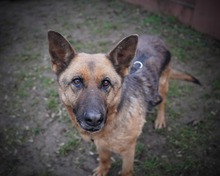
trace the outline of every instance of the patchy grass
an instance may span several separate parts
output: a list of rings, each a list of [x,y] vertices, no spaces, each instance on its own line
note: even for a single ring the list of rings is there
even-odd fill
[[[104,36],[108,35],[113,31],[111,30],[116,30],[118,29],[118,25],[115,25],[115,23],[113,23],[110,21],[103,21],[102,23],[98,23],[100,24],[96,26],[93,28],[92,34],[96,35],[99,34],[100,36]]]
[[[187,126],[178,130],[178,133],[172,133],[169,137],[168,139],[170,144],[172,145],[172,147],[179,149],[184,152],[185,151],[195,148],[198,143],[197,143],[200,138],[200,133],[199,135],[198,131],[191,127],[187,127]]]
[[[47,105],[48,109],[52,111],[56,111],[58,108],[58,94],[57,90],[53,89],[51,89],[48,93]]]
[[[169,97],[176,97],[180,96],[181,93],[180,92],[181,90],[179,86],[178,82],[172,81],[170,81],[168,95],[167,94],[169,100]]]
[[[161,155],[157,155],[148,154],[147,148],[145,143],[138,142],[136,148],[136,158],[141,160],[136,160],[135,165],[135,175],[146,175],[153,176],[166,175],[170,176],[175,175],[196,175],[202,171],[204,166],[202,157],[201,152],[203,153],[208,147],[208,141],[212,139],[207,140],[206,135],[207,128],[211,125],[211,121],[207,124],[201,124],[195,127],[189,126],[179,126],[176,128],[171,127],[171,130],[162,130],[162,132],[159,131],[158,135],[161,135],[167,138],[167,142],[166,147],[167,151]],[[203,145],[203,149],[201,149],[201,145]],[[146,156],[146,160],[144,160],[144,156]]]
[[[162,16],[156,14],[152,14],[150,15],[146,18],[144,18],[143,23],[143,25],[148,25],[146,26],[155,25],[161,25],[163,23],[164,19]]]
[[[171,120],[177,120],[180,116],[181,118],[181,113],[179,109],[178,108],[174,108],[174,106],[168,103],[167,102],[166,109],[166,117]]]
[[[92,51],[94,48],[93,43],[89,41],[85,42],[81,41],[77,41],[70,39],[69,42],[73,45],[71,46],[75,46],[73,47],[78,51],[83,51],[84,50],[86,52]]]
[[[75,139],[71,139],[67,141],[67,142],[60,146],[59,150],[58,151],[60,155],[65,155],[69,153],[69,152],[75,150],[79,143],[79,141]]]
[[[144,174],[150,173],[153,175],[155,174],[152,174],[153,171],[156,170],[157,167],[158,169],[159,163],[157,158],[149,158],[151,159],[146,159],[146,160],[140,163],[139,167]]]
[[[31,129],[33,135],[36,136],[42,133],[43,130],[42,129],[38,124],[37,126]]]
[[[54,84],[55,80],[52,78],[53,79],[46,77],[45,76],[42,80],[42,84],[45,89],[49,89],[51,85],[52,86]]]
[[[40,57],[40,54],[39,53],[35,53],[31,52],[33,53],[23,53],[19,54],[15,57],[17,61],[18,60],[20,62],[24,62],[36,60]],[[29,49],[30,51],[30,48]]]
[[[38,175],[45,176],[56,176],[58,175],[51,171],[45,171],[41,173]]]
[[[142,26],[147,29],[149,33],[159,35],[164,37],[170,46],[172,54],[174,57],[183,62],[187,62],[187,61],[191,60],[197,56],[201,55],[209,51],[210,48],[206,46],[209,45],[217,45],[218,43],[219,42],[214,42],[210,40],[206,40],[202,34],[189,27],[183,27],[183,25],[174,17],[166,16],[152,13],[148,13],[147,17],[143,17]],[[162,27],[157,27],[159,26],[164,26]],[[220,51],[215,51],[218,52]]]
[[[212,86],[214,91],[220,91],[220,80],[214,80],[213,84],[212,82],[213,85]]]
[[[143,156],[143,154],[146,150],[146,148],[145,144],[141,143],[142,142],[137,142],[135,155],[138,157],[139,156],[140,158],[142,154]]]
[[[67,142],[61,144],[58,150],[58,153],[62,156],[66,155],[70,152],[76,149],[77,149],[78,145],[79,147],[80,142],[80,138],[77,134],[75,130],[70,130],[72,131],[67,132],[66,136],[67,138]]]
[[[189,172],[189,170],[197,169],[195,168],[200,166],[199,165],[198,161],[191,159],[193,158],[188,158],[183,160],[185,161],[183,162],[177,161],[175,162],[165,161],[159,166],[165,170],[165,174],[168,175],[172,176],[173,175],[186,175],[192,171]]]

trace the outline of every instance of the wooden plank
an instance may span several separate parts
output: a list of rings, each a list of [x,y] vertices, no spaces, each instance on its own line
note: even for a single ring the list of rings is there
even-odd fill
[[[219,39],[220,39],[220,2],[219,0],[215,0],[209,1],[198,0],[196,3],[196,8],[195,6],[194,14],[192,22],[192,27],[202,32],[207,33]]]

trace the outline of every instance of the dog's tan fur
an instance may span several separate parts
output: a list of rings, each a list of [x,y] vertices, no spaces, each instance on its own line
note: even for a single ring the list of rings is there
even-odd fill
[[[119,154],[123,157],[123,162],[122,175],[132,175],[133,162],[136,140],[140,134],[145,121],[145,115],[146,107],[142,106],[143,102],[138,100],[133,99],[132,105],[123,108],[119,114],[117,112],[116,102],[119,102],[121,93],[120,89],[122,85],[118,85],[118,89],[109,96],[107,102],[110,108],[109,109],[107,121],[105,127],[101,132],[93,134],[82,129],[77,122],[74,114],[72,110],[72,104],[74,104],[75,97],[70,100],[65,99],[68,97],[72,97],[72,93],[70,89],[65,89],[59,88],[59,93],[70,115],[72,121],[75,126],[79,131],[82,137],[86,140],[93,140],[97,148],[99,154],[100,160],[100,166],[94,171],[98,175],[106,175],[110,167],[110,152],[114,152]],[[77,70],[79,66],[80,69],[85,69],[85,77],[89,77],[91,74],[95,74],[101,75],[102,69],[106,72],[108,68],[111,76],[112,74],[113,79],[118,79],[118,82],[120,82],[118,76],[114,75],[114,71],[110,64],[103,55],[94,55],[93,60],[97,59],[97,63],[100,63],[100,66],[96,65],[97,73],[87,73],[88,68],[81,68],[85,65],[88,65],[89,59],[86,54],[80,54],[64,73],[60,77],[61,80],[71,78],[72,70]],[[133,132],[128,134],[128,131]],[[85,60],[83,59],[85,56]],[[100,61],[103,60],[103,62]]]
[[[133,171],[133,163],[134,159],[136,142],[138,137],[141,133],[144,124],[149,102],[155,102],[159,94],[163,100],[159,107],[158,114],[155,123],[155,128],[160,128],[165,127],[165,117],[164,110],[166,95],[170,78],[186,79],[193,81],[192,77],[174,72],[169,65],[169,60],[164,62],[163,52],[166,52],[166,47],[159,43],[161,55],[158,55],[157,62],[153,59],[149,59],[143,62],[145,68],[133,74],[129,74],[130,66],[135,55],[138,39],[136,35],[129,36],[117,44],[111,51],[106,54],[95,54],[77,53],[65,39],[59,33],[52,31],[48,31],[49,49],[52,60],[52,70],[56,73],[59,86],[59,94],[61,99],[69,113],[71,119],[74,125],[78,130],[81,136],[86,140],[94,141],[99,155],[99,166],[95,169],[94,174],[98,176],[107,175],[110,167],[110,153],[114,152],[121,155],[123,162],[121,176],[131,176]],[[94,109],[104,115],[104,120],[91,127],[91,119],[87,120],[87,114],[94,114]],[[154,68],[150,73],[147,69],[149,65]],[[151,74],[155,76],[150,77]],[[154,85],[152,82],[154,79]]]

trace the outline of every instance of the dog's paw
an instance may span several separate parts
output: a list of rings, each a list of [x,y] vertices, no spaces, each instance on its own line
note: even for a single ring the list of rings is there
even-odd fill
[[[122,173],[122,171],[119,171],[118,174],[118,176],[132,176],[132,174],[133,176],[132,171],[126,172],[127,173]]]
[[[98,168],[94,169],[93,174],[92,176],[107,176],[107,174],[109,170],[109,168],[99,167],[101,166],[97,167]]]
[[[165,120],[159,120],[157,118],[154,125],[155,129],[161,129],[166,127],[166,123]]]

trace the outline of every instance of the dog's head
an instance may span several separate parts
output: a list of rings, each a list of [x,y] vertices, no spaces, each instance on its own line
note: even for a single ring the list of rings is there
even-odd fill
[[[48,31],[49,48],[49,52],[51,56],[52,69],[57,76],[59,87],[59,93],[62,101],[72,111],[70,115],[74,122],[78,123],[84,130],[91,132],[100,131],[104,126],[110,111],[118,106],[120,100],[123,78],[128,74],[131,61],[134,57],[138,40],[137,35],[132,35],[121,40],[111,51],[106,54],[95,54],[77,53],[73,47],[69,43],[61,34],[53,31]]]

